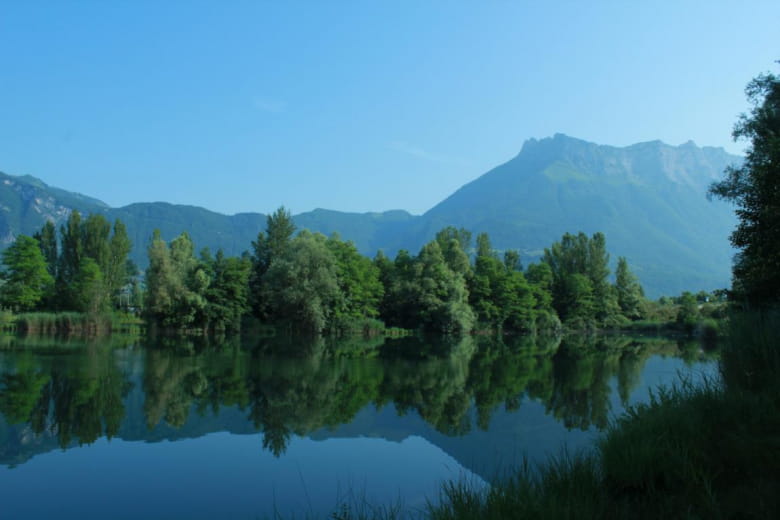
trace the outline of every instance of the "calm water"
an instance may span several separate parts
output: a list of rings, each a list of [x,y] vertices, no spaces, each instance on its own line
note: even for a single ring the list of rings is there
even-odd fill
[[[538,460],[563,448],[586,449],[600,430],[629,403],[646,400],[650,389],[683,376],[715,372],[714,362],[694,344],[662,339],[642,339],[612,336],[598,339],[520,339],[509,342],[470,338],[453,343],[424,343],[418,339],[335,342],[315,341],[292,343],[270,339],[216,342],[170,341],[160,343],[114,338],[109,343],[2,338],[0,349],[0,518],[139,518],[192,519],[209,518],[254,519],[284,515],[324,517],[340,503],[401,503],[412,512],[436,497],[442,480],[467,478],[477,486],[486,485],[524,456]]]

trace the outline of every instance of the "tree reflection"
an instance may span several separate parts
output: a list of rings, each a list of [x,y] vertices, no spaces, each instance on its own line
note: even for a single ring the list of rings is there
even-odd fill
[[[619,336],[565,337],[527,336],[505,339],[476,336],[455,340],[414,338],[339,341],[318,339],[266,338],[249,340],[196,338],[158,341],[132,355],[142,362],[140,393],[132,406],[142,406],[146,432],[165,425],[185,430],[205,416],[218,417],[224,407],[239,411],[262,436],[262,447],[278,456],[284,453],[292,438],[351,422],[369,404],[378,408],[392,405],[399,415],[414,413],[445,435],[462,435],[474,428],[488,430],[496,410],[516,411],[528,400],[536,401],[569,429],[605,428],[610,418],[612,388],[625,405],[639,382],[645,362],[652,354],[675,355],[697,360],[702,350],[675,341],[638,339]],[[129,376],[120,369],[113,350],[88,346],[52,356],[42,356],[29,349],[22,352],[0,351],[0,412],[8,424],[27,424],[35,434],[55,436],[60,446],[93,442],[101,436],[116,436],[126,415],[126,398],[131,387]]]
[[[99,348],[89,348],[74,355],[64,356],[54,360],[36,356],[28,352],[12,358],[10,365],[0,377],[0,412],[10,424],[27,422],[35,434],[47,434],[56,436],[61,447],[65,448],[77,439],[79,444],[91,443],[103,435],[110,438],[116,435],[125,416],[124,398],[130,387],[125,375],[118,370],[109,351]]]

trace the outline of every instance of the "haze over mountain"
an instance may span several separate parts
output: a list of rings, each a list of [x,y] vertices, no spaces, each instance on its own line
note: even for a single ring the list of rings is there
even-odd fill
[[[538,258],[546,247],[566,232],[605,232],[611,257],[626,256],[650,297],[689,290],[712,289],[729,286],[732,253],[727,237],[737,221],[729,204],[705,198],[708,185],[721,177],[726,166],[742,160],[720,148],[700,147],[691,142],[675,147],[656,140],[621,148],[599,145],[558,134],[551,138],[527,141],[517,156],[466,185],[419,217],[400,210],[380,213],[349,213],[320,209],[294,216],[297,227],[330,234],[337,231],[343,238],[353,240],[362,253],[373,256],[379,248],[392,255],[402,247],[415,252],[441,228],[450,225],[489,233],[496,249],[521,249],[524,262]],[[190,233],[198,248],[223,249],[232,256],[249,249],[258,232],[265,227],[265,214],[243,213],[228,216],[197,207],[158,202],[137,203],[115,209],[96,199],[49,186],[34,177],[0,174],[0,243],[6,247],[19,234],[33,234],[48,218],[60,224],[74,208],[83,213],[101,213],[111,220],[119,218],[126,224],[134,244],[133,259],[143,267],[146,262],[146,246],[155,228],[168,240],[185,230]]]

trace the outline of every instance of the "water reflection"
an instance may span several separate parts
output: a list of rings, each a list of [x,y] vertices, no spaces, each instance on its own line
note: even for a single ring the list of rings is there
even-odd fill
[[[288,338],[232,339],[217,342],[203,338],[130,343],[114,340],[112,345],[89,343],[57,344],[55,340],[5,339],[0,355],[0,464],[18,464],[49,448],[53,440],[61,449],[123,434],[153,440],[159,428],[171,428],[182,437],[197,435],[193,424],[210,417],[209,431],[235,429],[235,413],[231,413],[232,426],[218,424],[223,411],[237,411],[248,431],[262,432],[262,447],[278,457],[284,454],[292,438],[351,423],[362,409],[392,407],[398,416],[417,415],[435,430],[447,436],[463,436],[475,429],[490,432],[492,416],[499,410],[516,414],[527,400],[541,403],[548,414],[570,429],[605,428],[613,410],[612,381],[620,401],[625,404],[641,378],[643,367],[650,356],[678,356],[690,363],[709,357],[697,344],[659,338],[646,339],[617,336],[586,337],[519,337],[509,341],[472,336],[455,341],[427,341],[417,338],[336,341],[323,339],[293,340]]]

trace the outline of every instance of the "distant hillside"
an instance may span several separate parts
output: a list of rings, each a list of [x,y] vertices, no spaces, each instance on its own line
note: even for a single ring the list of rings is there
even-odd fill
[[[741,160],[720,148],[698,147],[690,142],[676,148],[657,141],[620,148],[597,145],[558,134],[551,138],[527,141],[518,156],[464,186],[424,215],[411,235],[417,237],[414,247],[444,225],[463,226],[476,232],[489,231],[495,248],[519,248],[526,259],[538,257],[546,246],[566,232],[604,232],[613,258],[625,255],[651,296],[676,294],[685,289],[711,289],[729,286],[732,250],[727,239],[736,222],[732,207],[722,202],[706,200],[708,184],[721,177],[726,166]]]
[[[198,248],[207,247],[214,251],[221,248],[229,255],[239,255],[244,251],[251,250],[251,243],[266,226],[266,216],[259,213],[241,213],[229,216],[195,206],[177,205],[164,202],[136,203],[114,209],[99,200],[49,186],[32,176],[14,176],[0,173],[0,246],[7,247],[19,233],[30,235],[40,229],[48,219],[60,224],[65,221],[72,210],[76,209],[84,214],[101,213],[111,220],[120,219],[127,225],[129,235],[134,245],[132,257],[140,266],[146,266],[146,247],[155,229],[159,229],[164,239],[170,240],[185,230],[189,232]],[[398,241],[409,222],[417,217],[400,210],[378,213],[349,213],[319,209],[294,216],[297,226],[329,235],[337,231],[344,238],[354,240],[365,254],[372,254],[382,247],[383,236]]]
[[[401,210],[378,213],[350,213],[321,209],[293,216],[298,227],[329,234],[337,232],[345,239],[353,240],[362,253],[372,256],[380,249],[393,256],[401,247],[415,252],[441,228],[450,225],[490,234],[495,247],[520,249],[525,263],[539,257],[544,249],[566,232],[604,232],[612,259],[625,255],[651,297],[688,290],[711,289],[729,286],[731,258],[728,236],[736,222],[732,209],[724,202],[706,200],[707,186],[721,177],[726,166],[741,160],[720,148],[698,147],[691,142],[675,147],[656,141],[621,148],[594,144],[558,134],[551,138],[527,141],[517,156],[464,186],[420,217]],[[251,248],[251,242],[265,226],[266,217],[259,213],[244,213],[228,216],[197,207],[158,202],[133,204],[115,209],[96,199],[52,187],[31,176],[17,177],[0,173],[0,247],[9,245],[18,233],[33,234],[48,218],[61,224],[73,208],[85,213],[100,212],[110,219],[119,218],[126,223],[134,244],[133,259],[143,267],[146,262],[146,246],[155,228],[168,240],[187,229],[199,248],[221,249],[233,256]]]

